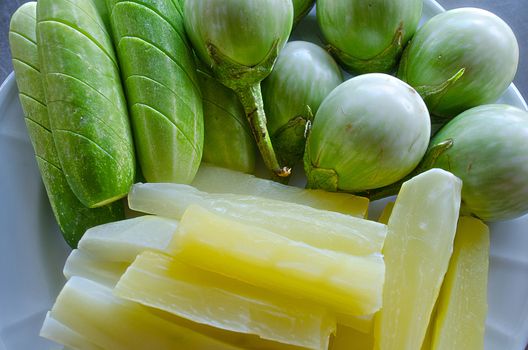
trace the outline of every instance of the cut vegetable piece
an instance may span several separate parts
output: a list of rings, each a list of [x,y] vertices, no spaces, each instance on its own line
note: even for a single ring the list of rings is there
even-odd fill
[[[334,338],[330,350],[372,350],[373,348],[374,340],[372,334],[366,334],[358,331],[352,328],[339,324],[337,328],[336,336]]]
[[[489,228],[479,220],[471,217],[461,217],[458,224],[453,253],[445,279],[439,296],[436,316],[434,320],[431,343],[431,350],[450,350],[454,349],[475,350],[484,348],[484,341],[485,323],[487,312],[487,291],[489,256]]]
[[[40,336],[66,346],[70,349],[87,350],[104,350],[103,348],[96,345],[79,333],[73,330],[51,317],[49,311],[46,316],[40,331]]]
[[[79,249],[88,252],[93,256],[101,260],[111,262],[132,262],[138,254],[146,250],[163,251],[168,252],[168,247],[178,227],[178,222],[174,220],[155,216],[142,216],[136,218],[120,221],[98,226],[90,229],[86,232],[79,244]]]
[[[260,338],[256,335],[240,333],[228,331],[190,321],[160,310],[144,307],[152,313],[159,317],[210,337],[223,342],[230,344],[240,350],[306,350],[306,348],[285,344]]]
[[[80,334],[102,348],[116,350],[143,350],[147,349],[166,350],[177,349],[230,350],[240,349],[172,322],[170,322],[151,313],[143,306],[113,296],[111,289],[92,281],[78,277],[73,277],[66,284],[59,295],[50,315],[65,326]]]
[[[388,224],[389,230],[383,251],[385,258],[387,271],[383,294],[383,308],[374,318],[375,349],[417,350],[421,347],[434,306],[451,256],[461,201],[461,181],[453,175],[440,169],[432,169],[409,180],[401,188]]]
[[[82,203],[89,207],[98,207],[124,197],[132,184],[135,176],[135,156],[127,108],[113,46],[109,35],[93,1],[77,0],[39,0],[37,8],[37,40],[51,128],[61,166],[72,190]]]
[[[374,314],[359,316],[354,316],[343,314],[337,314],[336,317],[338,323],[349,328],[351,328],[362,333],[369,334],[372,332],[373,326]]]
[[[70,254],[66,261],[63,271],[64,276],[69,279],[75,276],[86,278],[112,288],[119,280],[126,270],[129,264],[125,262],[115,262],[102,260],[93,256],[87,252],[78,249],[74,249]]]
[[[191,182],[198,169],[202,155],[204,132],[202,104],[192,53],[183,30],[183,20],[178,3],[172,0],[146,1],[142,0],[107,0],[114,37],[114,41],[126,90],[138,159],[145,179],[150,182],[172,182],[187,183]]]
[[[389,224],[388,223],[394,207],[395,202],[388,202],[384,208],[378,220],[378,222],[385,224]]]
[[[261,179],[254,176],[235,171],[204,164],[202,164],[192,184],[193,186],[202,191],[213,193],[228,193],[244,195],[249,195],[295,203],[310,206],[314,208],[338,212],[364,218],[368,210],[369,200],[366,198],[343,193],[332,193],[319,190],[308,190],[291,186],[283,185],[273,181]]]
[[[386,226],[378,223],[334,212],[320,210],[302,205],[257,197],[227,194],[209,194],[201,192],[190,186],[177,184],[164,184],[149,183],[134,185],[129,194],[129,205],[132,209],[158,215],[180,219],[188,207],[194,204],[223,214],[238,222],[262,228],[293,240],[300,241],[318,248],[333,250],[356,255],[368,255],[374,253],[380,253],[387,233]]]
[[[275,294],[263,289],[251,286],[242,282],[184,264],[167,255],[147,251],[138,256],[119,281],[114,290],[114,295],[168,312],[192,321],[235,332],[254,334],[262,338],[312,349],[327,349],[330,334],[335,332],[336,323],[335,318],[329,314],[327,310],[320,306]]]
[[[373,313],[380,308],[384,277],[384,266],[383,257],[379,254],[359,257],[317,248],[298,241],[294,241],[269,231],[240,223],[197,206],[192,206],[185,212],[179,227],[179,231],[173,242],[178,259],[191,265],[282,294],[311,301],[328,307],[331,311],[354,315],[364,315]]]

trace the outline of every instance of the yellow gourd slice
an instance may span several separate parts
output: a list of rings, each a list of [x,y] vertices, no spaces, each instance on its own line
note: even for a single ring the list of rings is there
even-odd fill
[[[101,348],[116,350],[141,350],[150,349],[163,350],[186,349],[221,350],[240,350],[240,348],[223,342],[173,322],[168,321],[151,313],[144,307],[138,304],[118,298],[112,294],[111,289],[92,281],[78,277],[73,277],[66,284],[59,295],[50,313],[51,317]]]
[[[127,262],[132,262],[138,254],[147,249],[159,251],[165,251],[172,239],[178,225],[178,221],[155,216],[141,216],[136,218],[119,221],[94,227],[86,231],[79,243],[79,249],[88,252],[94,257],[104,261]]]
[[[333,193],[320,190],[311,190],[285,185],[269,180],[261,179],[249,174],[212,166],[202,163],[192,185],[201,191],[212,193],[226,193],[255,196],[306,205],[314,208],[333,211],[364,218],[367,213],[369,202],[370,201],[366,198],[343,193]]]
[[[386,264],[386,278],[383,293],[383,308],[375,317],[374,327],[375,349],[417,350],[421,347],[436,300],[451,256],[461,201],[461,181],[453,175],[443,170],[432,169],[415,177],[403,184],[388,223],[389,230],[383,251]]]
[[[232,218],[239,222],[265,229],[297,241],[301,241],[310,245],[320,248],[338,251],[355,255],[368,255],[374,253],[380,253],[387,233],[386,225],[330,211],[314,209],[308,206],[258,197],[227,194],[209,194],[198,190],[190,186],[177,184],[164,184],[148,183],[134,185],[129,194],[129,204],[132,209],[158,215],[180,219],[187,208],[191,205],[198,205],[210,210],[219,212]]]
[[[489,256],[489,228],[478,219],[469,217],[461,217],[458,224],[457,234],[455,240],[454,249],[446,276],[439,296],[436,316],[433,325],[431,344],[431,350],[475,350],[484,348],[485,321],[487,313],[487,291]]]
[[[326,311],[323,307],[295,299],[281,296],[269,291],[184,264],[167,255],[147,251],[138,256],[119,281],[114,290],[114,295],[165,311],[195,322],[231,331],[258,335],[262,338],[312,349],[327,349],[330,334],[335,332],[335,318]]]
[[[308,300],[328,307],[330,311],[354,315],[366,315],[377,311],[381,306],[381,296],[384,278],[384,263],[381,255],[361,256],[354,256],[313,247],[301,242],[294,241],[266,230],[244,224],[196,206],[191,206],[186,211],[179,225],[179,231],[174,240],[175,253],[178,259],[188,264],[260,287],[293,297]]]
[[[64,345],[71,349],[94,350],[104,350],[104,349],[96,345],[79,333],[74,331],[61,323],[50,316],[50,312],[48,312],[45,318],[39,335],[42,337]]]
[[[373,350],[373,338],[372,334],[368,334],[360,332],[352,328],[339,324],[337,328],[337,331],[332,343],[330,350]]]

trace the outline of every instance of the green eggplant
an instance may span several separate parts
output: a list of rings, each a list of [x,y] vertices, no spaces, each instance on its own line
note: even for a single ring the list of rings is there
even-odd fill
[[[264,106],[268,122],[267,126],[275,149],[281,163],[292,168],[303,157],[305,145],[305,131],[322,102],[331,91],[343,82],[343,77],[340,69],[330,55],[322,48],[312,43],[301,41],[294,41],[287,44],[281,52],[271,74],[262,82],[262,89]]]
[[[200,67],[198,71],[198,77],[201,87],[204,115],[204,142],[203,161],[221,167],[252,174],[255,170],[255,158],[257,150],[246,118],[244,109],[235,93],[220,83],[205,69]]]
[[[164,182],[191,183],[197,171],[203,154],[204,131],[202,103],[192,51],[185,35],[181,6],[178,2],[171,0],[107,0],[114,39],[128,102],[138,160],[143,175],[148,182]]]
[[[370,73],[350,79],[334,89],[322,103],[316,115],[307,141],[304,159],[304,165],[307,176],[309,188],[318,188],[331,191],[360,192],[385,186],[397,181],[412,171],[420,161],[428,146],[431,127],[430,118],[425,103],[414,89],[400,80],[390,75],[378,73]]]
[[[51,128],[61,166],[72,190],[82,203],[89,207],[96,207],[104,205],[126,196],[134,180],[135,174],[135,155],[127,109],[112,41],[94,3],[90,0],[39,0],[37,8],[37,40]]]
[[[294,25],[298,23],[301,19],[307,15],[313,7],[315,3],[315,0],[293,0],[294,12]]]
[[[124,209],[121,201],[97,208],[90,209],[83,205],[71,190],[61,166],[51,130],[43,84],[43,77],[38,53],[36,33],[36,16],[37,2],[29,2],[22,5],[13,15],[10,22],[9,39],[15,76],[19,92],[19,97],[24,114],[28,133],[34,149],[37,162],[40,172],[54,215],[66,241],[72,248],[76,247],[79,240],[87,229],[102,224],[119,220],[124,218]]]
[[[443,127],[432,139],[426,158],[429,168],[436,167],[446,169],[463,180],[462,197],[462,213],[474,216],[486,221],[502,221],[516,218],[528,212],[528,112],[511,106],[494,104],[475,107],[460,114]]]
[[[244,107],[250,127],[266,166],[277,177],[288,177],[292,170],[279,164],[266,127],[266,118],[263,106],[260,82],[269,75],[280,51],[289,37],[293,22],[293,5],[291,0],[261,0],[257,1],[237,0],[184,0],[184,18],[186,31],[198,56],[212,71],[215,77],[223,84],[235,91]]]
[[[398,76],[416,89],[426,101],[431,114],[444,119],[449,119],[470,108],[489,103],[494,103],[508,87],[516,74],[519,57],[518,43],[512,30],[503,20],[488,11],[472,8],[461,8],[442,13],[432,18],[421,27],[404,52],[398,72]]]
[[[328,44],[328,49],[348,71],[360,73],[377,72],[391,72],[396,66],[404,47],[414,34],[417,28],[422,14],[423,0],[317,0],[317,19],[324,38]]]

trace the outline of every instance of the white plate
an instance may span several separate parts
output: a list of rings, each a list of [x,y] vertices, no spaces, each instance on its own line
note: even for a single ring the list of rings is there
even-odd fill
[[[63,241],[52,214],[39,174],[24,123],[13,74],[0,86],[0,350],[45,350],[58,349],[57,345],[38,337],[38,332],[46,310],[50,308],[63,283],[62,268],[69,249]],[[528,215],[518,220],[492,225],[491,255],[489,293],[489,316],[487,322],[486,349],[523,350],[528,340],[528,231]],[[293,38],[314,41],[320,41],[313,12],[295,31]],[[500,100],[500,102],[528,109],[516,88],[512,85]],[[432,0],[425,0],[424,19],[443,11],[442,7]]]

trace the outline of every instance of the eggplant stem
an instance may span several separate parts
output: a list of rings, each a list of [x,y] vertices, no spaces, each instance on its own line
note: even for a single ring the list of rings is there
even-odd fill
[[[248,121],[256,142],[265,164],[275,175],[282,178],[290,176],[291,172],[291,168],[280,166],[271,141],[266,125],[267,122],[264,110],[260,84],[258,83],[245,88],[238,88],[234,90],[244,107]]]

